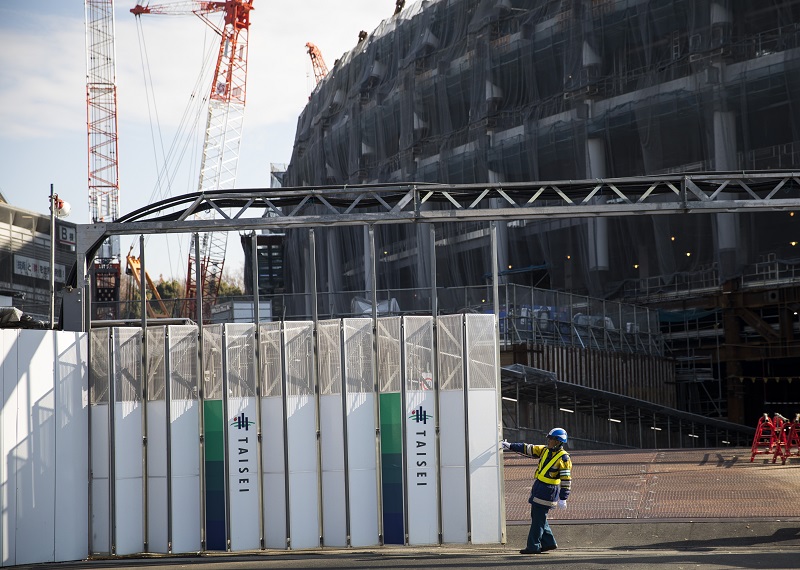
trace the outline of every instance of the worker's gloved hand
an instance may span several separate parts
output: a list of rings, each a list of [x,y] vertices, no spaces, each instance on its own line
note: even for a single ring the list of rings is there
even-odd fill
[[[561,510],[565,510],[567,507],[566,500],[558,500],[557,507]]]
[[[510,445],[508,441],[506,440],[502,440],[501,443],[501,448],[502,450],[506,450],[510,449]]]

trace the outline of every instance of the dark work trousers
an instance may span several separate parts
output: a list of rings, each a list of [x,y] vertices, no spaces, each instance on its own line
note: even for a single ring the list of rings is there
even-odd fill
[[[556,547],[556,542],[546,517],[550,508],[536,504],[531,504],[531,524],[527,541],[526,550],[539,552],[544,548],[551,548]]]

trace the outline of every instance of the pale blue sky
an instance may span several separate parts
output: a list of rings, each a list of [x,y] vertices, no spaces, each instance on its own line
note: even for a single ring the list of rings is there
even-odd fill
[[[12,205],[43,213],[47,212],[50,183],[72,206],[71,222],[88,223],[88,172],[85,88],[86,80],[84,2],[77,0],[1,0],[0,5],[0,136],[0,191]],[[270,163],[287,163],[290,158],[296,123],[313,87],[313,76],[305,45],[309,40],[319,46],[328,65],[355,46],[360,29],[371,33],[394,12],[393,0],[255,0],[251,17],[247,104],[237,180],[237,188],[268,187]],[[217,36],[196,16],[175,17],[159,16],[142,17],[142,29],[156,105],[148,104],[139,37],[134,16],[129,11],[136,1],[115,1],[119,157],[122,214],[161,198],[167,189],[155,191],[158,170],[156,138],[167,148],[175,137],[176,127],[188,104],[209,43],[218,43]],[[151,276],[185,277],[187,254],[185,240],[150,239],[145,257]],[[201,137],[187,146],[183,169],[175,172],[170,196],[197,190]],[[240,271],[243,258],[237,236],[230,234],[226,268]],[[121,247],[125,255],[135,238],[122,238]],[[157,114],[161,130],[150,118]]]

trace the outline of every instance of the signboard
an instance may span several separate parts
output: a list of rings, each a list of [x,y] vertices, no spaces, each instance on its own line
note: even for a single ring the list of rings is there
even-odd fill
[[[49,261],[44,261],[29,257],[15,254],[14,257],[14,274],[21,275],[46,280],[50,279],[50,265]],[[65,266],[60,264],[56,264],[54,273],[56,282],[65,282]]]
[[[57,226],[57,238],[60,243],[67,245],[76,245],[76,231],[74,227],[62,225]]]

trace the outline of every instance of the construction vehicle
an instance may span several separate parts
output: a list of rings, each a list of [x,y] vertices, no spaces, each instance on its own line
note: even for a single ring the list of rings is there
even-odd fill
[[[159,293],[155,284],[149,275],[146,270],[142,276],[140,259],[131,255],[133,248],[132,245],[126,257],[126,262],[127,266],[126,273],[132,275],[137,284],[142,295],[147,295],[147,289],[143,286],[146,284],[152,295],[152,301],[155,301],[156,307],[150,302],[146,303],[148,317],[157,318],[167,318],[173,316],[167,308]]]

